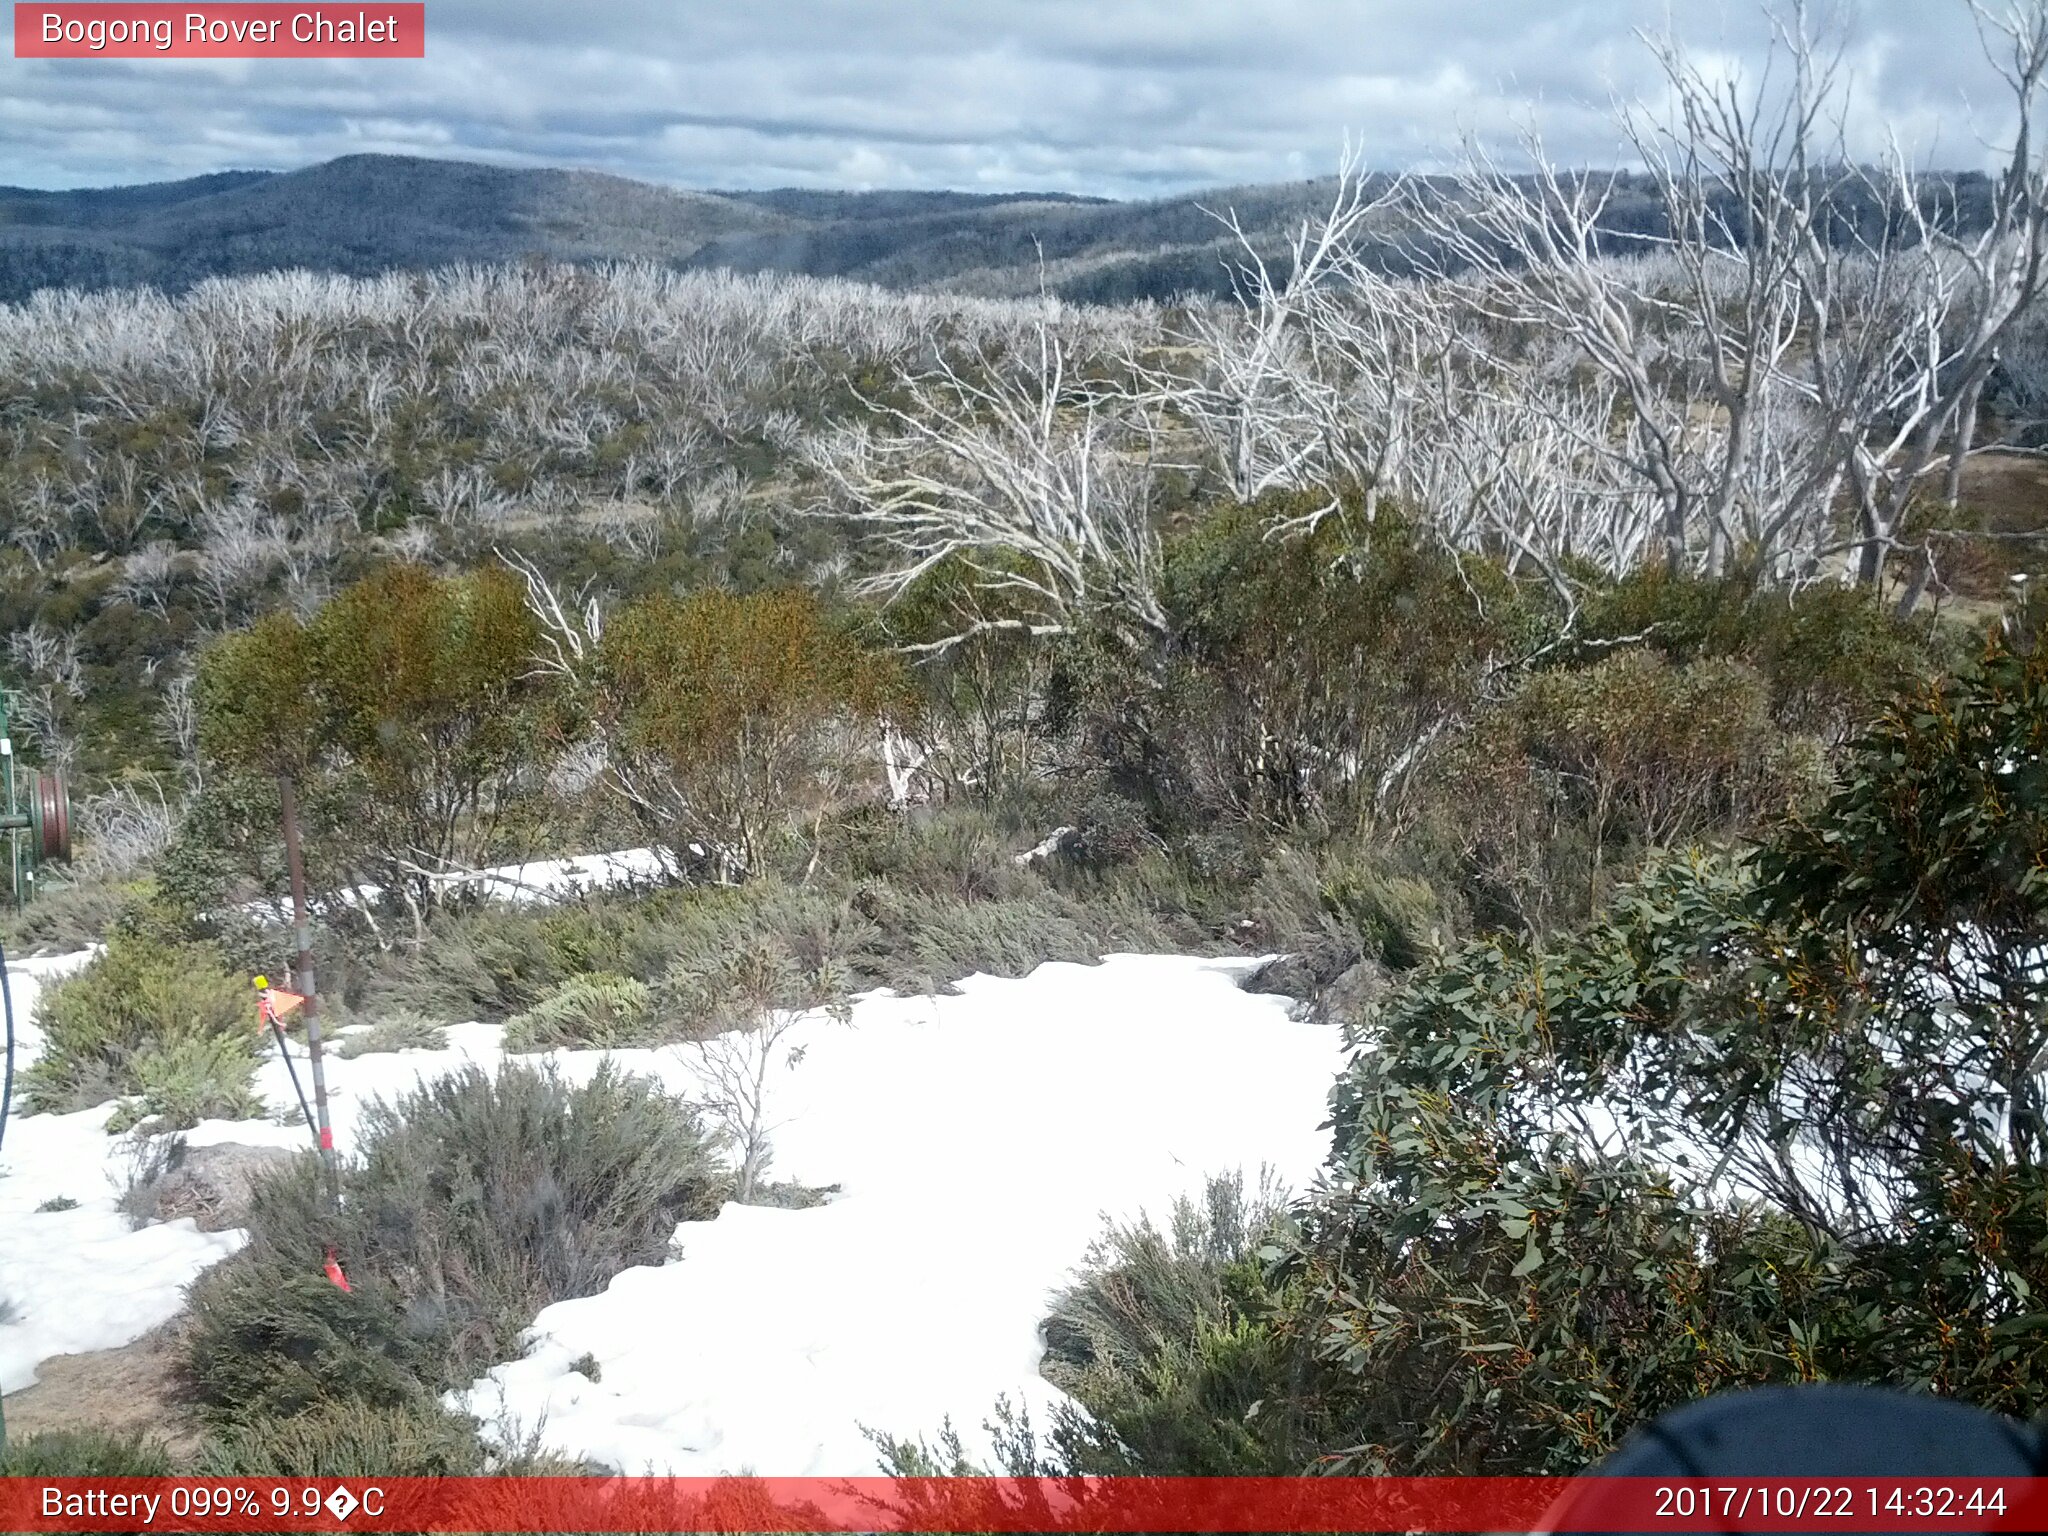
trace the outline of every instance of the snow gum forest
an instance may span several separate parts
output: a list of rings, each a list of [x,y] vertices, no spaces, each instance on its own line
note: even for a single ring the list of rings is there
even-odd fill
[[[2048,572],[2048,165],[2039,149],[2048,6],[1988,2],[1941,19],[1983,34],[1980,93],[2009,129],[1995,164],[1954,174],[1848,156],[1832,128],[1851,80],[1793,29],[1770,79],[1743,85],[1659,47],[1669,111],[1622,110],[1631,167],[1611,174],[1470,150],[1452,173],[1404,178],[1347,160],[1291,231],[1220,222],[1227,296],[1102,305],[639,264],[481,263],[349,278],[292,270],[157,289],[43,290],[0,310],[0,667],[20,761],[66,774],[78,809],[75,854],[3,928],[18,1040],[0,1160],[0,1358],[9,1472],[403,1474],[476,1472],[1575,1473],[1658,1412],[1741,1385],[1846,1379],[1944,1395],[2027,1419],[2048,1408]],[[259,1033],[250,978],[292,969],[281,784],[302,822],[338,1167],[330,1190],[299,1113],[305,1015]]]

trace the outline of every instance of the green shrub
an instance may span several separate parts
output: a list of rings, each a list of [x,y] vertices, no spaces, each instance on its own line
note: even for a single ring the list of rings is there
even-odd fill
[[[1754,1020],[1778,1013],[1724,994],[1718,966],[1749,971],[1744,912],[1754,882],[1726,861],[1673,856],[1620,895],[1612,915],[1553,945],[1497,936],[1474,940],[1411,976],[1375,1013],[1371,1050],[1356,1052],[1332,1099],[1337,1180],[1305,1217],[1310,1238],[1300,1264],[1314,1277],[1327,1395],[1342,1404],[1340,1437],[1327,1447],[1345,1470],[1432,1474],[1567,1473],[1602,1455],[1641,1419],[1718,1390],[1822,1375],[1811,1345],[1858,1330],[1852,1260],[1829,1234],[1771,1203],[1688,1187],[1682,1170],[1727,1152],[1754,1167],[1716,1124],[1751,1071]],[[1560,1132],[1589,1104],[1614,1105],[1623,1122],[1598,1153]],[[1730,1002],[1732,1031],[1715,1023]]]
[[[1014,894],[981,899],[960,895],[958,876],[934,864],[919,881],[937,890],[906,889],[894,880],[870,880],[855,888],[789,884],[769,876],[740,886],[664,890],[636,898],[607,896],[559,913],[497,907],[461,914],[433,927],[416,955],[401,959],[370,986],[370,1009],[407,1007],[442,1016],[492,1016],[515,999],[513,1049],[537,1049],[556,1044],[652,1045],[663,1037],[634,986],[656,984],[655,1015],[669,1008],[665,990],[676,977],[711,972],[751,945],[779,947],[805,973],[837,971],[849,990],[883,985],[915,993],[936,991],[973,972],[1019,977],[1046,960],[1091,962],[1110,951],[1183,948],[1201,942],[1202,934],[1158,915],[1134,878],[1064,892],[998,853],[1005,871],[988,885]]]
[[[313,1158],[256,1188],[247,1224],[252,1239],[242,1252],[202,1276],[192,1289],[188,1373],[208,1416],[229,1423],[288,1416],[336,1399],[399,1407],[468,1381],[489,1365],[516,1353],[518,1335],[545,1304],[600,1291],[621,1269],[664,1260],[675,1224],[715,1213],[724,1185],[697,1113],[650,1082],[602,1067],[586,1085],[572,1086],[555,1073],[508,1062],[493,1078],[472,1067],[364,1111],[357,1158],[343,1169],[340,1213],[327,1206]],[[354,1288],[344,1293],[323,1279],[320,1262],[331,1247]]]
[[[291,773],[301,789],[301,815],[315,876],[343,883],[375,882],[395,913],[401,893],[418,908],[434,908],[449,891],[423,870],[490,863],[508,826],[531,811],[544,777],[532,772],[537,742],[550,738],[556,680],[531,664],[540,636],[517,576],[498,565],[444,577],[412,563],[384,564],[336,593],[308,623],[280,610],[212,641],[201,655],[194,693],[200,749],[213,790],[260,797],[279,774]],[[264,872],[262,852],[227,828],[212,850],[259,879]]]
[[[416,1010],[399,1009],[388,1012],[367,1028],[353,1031],[341,1037],[336,1054],[344,1059],[353,1059],[366,1054],[410,1050],[442,1050],[447,1046],[446,1027]]]
[[[600,892],[568,906],[524,909],[530,917],[527,940],[544,958],[550,985],[576,975],[603,971],[647,981],[659,973],[667,957],[669,928],[676,913],[692,906],[700,893],[686,889],[666,889],[649,892]]]
[[[1441,920],[1434,890],[1421,880],[1391,872],[1372,862],[1341,863],[1326,876],[1322,889],[1323,903],[1346,931],[1356,934],[1365,955],[1392,970],[1404,970],[1420,963]]]
[[[150,1123],[150,1111],[137,1099],[127,1099],[116,1105],[108,1117],[105,1128],[108,1134],[118,1136],[133,1132],[147,1135],[154,1127]]]
[[[1164,1232],[1148,1217],[1111,1224],[1089,1249],[1074,1283],[1056,1295],[1043,1329],[1047,1349],[1041,1373],[1093,1411],[1122,1389],[1121,1382],[1146,1378],[1173,1351],[1187,1348],[1202,1332],[1230,1319],[1239,1281],[1255,1276],[1258,1251],[1283,1233],[1286,1223],[1284,1203],[1272,1189],[1262,1189],[1247,1199],[1241,1174],[1209,1179],[1200,1204],[1185,1196],[1176,1201]]]
[[[1046,1323],[1043,1374],[1074,1400],[1060,1405],[1042,1436],[1003,1400],[988,1423],[1001,1473],[1025,1477],[1297,1475],[1308,1469],[1331,1431],[1315,1383],[1314,1333],[1286,1326],[1302,1300],[1299,1286],[1270,1276],[1270,1261],[1288,1239],[1288,1221],[1274,1191],[1264,1188],[1248,1198],[1240,1176],[1212,1178],[1200,1200],[1180,1199],[1164,1232],[1147,1219],[1113,1225],[1092,1245],[1073,1282],[1055,1298]],[[899,1475],[975,1476],[991,1470],[969,1460],[949,1423],[933,1444],[873,1435],[887,1467]]]
[[[264,1107],[251,1088],[256,1066],[245,1041],[229,1035],[175,1039],[145,1046],[136,1052],[131,1063],[139,1088],[136,1117],[157,1119],[159,1129],[187,1130],[205,1119],[233,1119],[260,1116]],[[127,1129],[110,1121],[109,1130]]]
[[[389,959],[365,982],[362,1008],[373,1014],[403,1009],[439,1019],[502,1022],[533,1007],[573,977],[602,972],[650,983],[659,978],[681,948],[716,950],[733,934],[757,927],[756,905],[782,902],[790,889],[766,880],[743,888],[664,888],[651,891],[594,893],[558,906],[511,906],[487,904],[438,916],[419,946]]]
[[[1003,830],[991,810],[975,805],[949,805],[908,814],[880,810],[851,818],[832,831],[825,853],[835,871],[856,882],[882,881],[901,890],[968,901],[1014,897],[1042,887],[1040,877],[1015,863],[1015,838]]]
[[[1093,755],[1122,791],[1145,804],[1156,829],[1179,831],[1229,819],[1266,828],[1352,828],[1394,812],[1413,777],[1414,748],[1480,703],[1501,660],[1533,651],[1554,626],[1547,597],[1481,557],[1456,555],[1389,507],[1368,523],[1355,500],[1315,524],[1313,531],[1276,536],[1276,525],[1317,512],[1324,496],[1278,495],[1210,515],[1167,542],[1159,594],[1172,619],[1173,644],[1156,666],[1080,668],[1078,712]]]
[[[486,905],[436,916],[421,944],[381,965],[368,980],[363,1007],[374,1014],[401,1009],[450,1020],[501,1022],[527,1009],[575,971],[550,950],[545,915],[529,908]],[[583,908],[553,915],[558,924],[585,918]],[[588,903],[608,912],[617,902]]]
[[[1784,811],[1823,781],[1821,763],[1813,744],[1787,732],[1770,717],[1766,682],[1742,662],[1715,659],[1674,667],[1654,651],[1623,651],[1580,670],[1540,672],[1532,676],[1505,715],[1516,743],[1541,772],[1573,791],[1602,842],[1622,835],[1661,847],[1716,830],[1744,830]]]
[[[611,1049],[642,1047],[659,1043],[664,1036],[650,987],[635,979],[600,973],[569,978],[530,1009],[507,1022],[504,1048],[520,1053],[558,1048]]]
[[[328,1230],[317,1167],[310,1160],[294,1177],[267,1186],[249,1218],[261,1245],[205,1273],[191,1290],[192,1333],[185,1366],[196,1396],[209,1418],[228,1426],[279,1421],[338,1399],[354,1399],[381,1409],[398,1409],[417,1400],[437,1363],[431,1307],[409,1316],[406,1298],[390,1279],[347,1256],[351,1291],[332,1286],[321,1268],[327,1245],[340,1229]],[[289,1254],[270,1246],[268,1230],[290,1224],[300,1240]]]
[[[1394,971],[1416,964],[1435,941],[1454,927],[1454,918],[1432,883],[1410,872],[1394,853],[1350,842],[1320,848],[1276,844],[1263,856],[1252,879],[1223,887],[1230,898],[1224,931],[1247,947],[1297,956],[1315,985],[1326,984],[1363,958]]]
[[[1772,715],[1784,728],[1817,736],[1837,747],[1878,716],[1898,694],[1958,660],[1952,637],[1920,617],[1901,622],[1875,590],[1832,582],[1813,582],[1791,591],[1756,588],[1738,577],[1718,580],[1672,575],[1656,565],[1588,594],[1578,630],[1583,661],[1609,654],[1615,641],[1632,637],[1680,665],[1713,659],[1742,661],[1765,680]]]
[[[1590,915],[1654,848],[1744,837],[1817,792],[1826,779],[1819,740],[1788,730],[1772,716],[1766,681],[1747,663],[1720,657],[1675,664],[1658,651],[1639,647],[1607,655],[1589,665],[1536,672],[1508,699],[1440,751],[1434,765],[1440,795],[1422,815],[1419,841],[1438,851],[1458,875],[1481,926],[1553,931]]]
[[[31,1110],[65,1112],[86,1108],[113,1095],[158,1093],[168,1106],[188,1107],[196,1103],[233,1104],[246,1097],[257,1042],[253,996],[247,984],[230,974],[213,948],[119,929],[109,937],[106,950],[79,973],[47,989],[37,998],[36,1019],[45,1036],[45,1051],[23,1076],[24,1099]]]
[[[991,1442],[992,1465],[971,1457],[949,1416],[933,1441],[921,1436],[912,1440],[869,1427],[863,1432],[876,1449],[880,1465],[889,1477],[908,1479],[966,1479],[998,1476],[1020,1479],[1050,1478],[1071,1475],[1056,1457],[1043,1453],[1027,1409],[1018,1407],[1005,1395],[998,1397],[991,1417],[983,1422]],[[1022,1507],[997,1495],[994,1510],[1005,1528],[1017,1520],[1021,1528],[1050,1528],[1071,1518],[1076,1511],[1070,1503],[1056,1515],[1048,1502],[1026,1490]],[[977,1526],[979,1510],[960,1511],[952,1493],[945,1507],[946,1525]],[[914,1497],[907,1505],[922,1515],[929,1506]],[[974,1485],[955,1484],[962,1491]]]
[[[1454,1094],[1426,1090],[1380,1094],[1347,1146],[1346,1173],[1360,1179],[1360,1198],[1317,1211],[1318,1242],[1304,1262],[1320,1286],[1300,1314],[1319,1321],[1324,1373],[1312,1378],[1318,1396],[1342,1406],[1324,1450],[1334,1469],[1368,1475],[1570,1475],[1600,1457],[1642,1420],[1719,1391],[1826,1376],[1801,1342],[1854,1332],[1861,1309],[1831,1248],[1778,1210],[1720,1207],[1680,1195],[1667,1171],[1640,1163],[1583,1158],[1509,1134]]]
[[[421,1396],[390,1403],[375,1404],[360,1397],[318,1401],[304,1411],[279,1419],[252,1419],[225,1429],[209,1442],[197,1471],[208,1477],[263,1476],[304,1477],[434,1477],[479,1475],[486,1470],[486,1457],[473,1420],[448,1410],[430,1397]]]
[[[1105,870],[1128,864],[1150,849],[1160,846],[1160,840],[1152,830],[1144,805],[1136,799],[1105,787],[1085,797],[1075,810],[1072,828],[1061,849],[1062,858],[1085,869]]]
[[[788,1014],[821,1008],[845,1009],[845,973],[830,959],[818,967],[805,963],[784,939],[770,936],[752,939],[707,964],[701,956],[673,966],[663,982],[664,1013],[675,1020],[680,1031],[697,1040],[736,1030],[757,1031],[775,1014]]]
[[[679,904],[666,915],[663,930],[668,949],[661,977],[714,972],[734,953],[764,942],[781,948],[800,969],[815,973],[839,968],[858,980],[866,974],[859,970],[861,957],[883,941],[879,929],[841,890],[763,880],[742,888],[700,892],[697,899]]]
[[[160,1441],[140,1433],[124,1435],[91,1430],[69,1431],[52,1430],[8,1439],[0,1454],[0,1477],[39,1478],[86,1477],[167,1477],[176,1470],[168,1450]]]
[[[1157,851],[1102,874],[1059,867],[1053,877],[1014,865],[1007,840],[995,837],[984,817],[961,817],[946,836],[861,834],[862,861],[896,871],[852,886],[828,879],[797,885],[769,876],[737,886],[676,888],[589,897],[562,909],[483,907],[436,920],[415,952],[394,957],[365,987],[367,1012],[407,1009],[442,1018],[523,1019],[511,1037],[517,1050],[560,1044],[653,1045],[689,1021],[670,1018],[674,977],[708,973],[753,944],[781,948],[804,973],[838,972],[847,991],[887,985],[912,994],[935,991],[972,972],[1019,977],[1046,960],[1091,962],[1108,951],[1210,948],[1214,941],[1184,910],[1192,894],[1183,876]],[[628,1027],[642,1012],[639,996],[621,981],[653,985],[656,1025]],[[983,856],[997,861],[977,877],[972,871]],[[596,1022],[585,1026],[578,1011],[588,1004]]]
[[[138,882],[85,880],[38,891],[37,898],[17,911],[9,909],[0,915],[0,934],[4,934],[7,953],[17,957],[40,950],[55,953],[78,950],[103,940],[148,888]]]
[[[1046,888],[1030,896],[974,902],[904,892],[873,884],[854,894],[853,906],[875,926],[867,951],[852,958],[854,973],[906,994],[938,992],[970,973],[1019,978],[1049,960],[1092,964],[1108,952],[1176,949],[1174,937],[1154,914],[1135,903],[1110,900],[1088,904]]]
[[[592,663],[590,698],[614,760],[643,790],[633,803],[653,836],[684,866],[701,859],[722,875],[760,874],[792,824],[821,813],[845,797],[843,780],[857,759],[849,745],[899,709],[904,689],[896,657],[869,649],[841,627],[813,593],[798,588],[743,594],[705,587],[684,598],[659,592],[624,606],[607,621]]]

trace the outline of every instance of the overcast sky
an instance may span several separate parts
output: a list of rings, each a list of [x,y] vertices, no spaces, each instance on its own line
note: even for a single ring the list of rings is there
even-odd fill
[[[1637,29],[1672,29],[1719,69],[1755,68],[1768,32],[1758,5],[1712,0],[1237,0],[430,0],[424,61],[0,61],[0,183],[55,187],[163,180],[230,168],[286,169],[365,150],[595,169],[691,187],[1044,189],[1128,197],[1328,171],[1348,130],[1376,168],[1427,167],[1464,133],[1499,139],[1535,119],[1558,159],[1607,165],[1617,159],[1608,103],[1655,89]],[[1860,137],[1896,131],[1924,162],[1980,166],[2001,123],[1963,0],[1852,0],[1846,20]]]

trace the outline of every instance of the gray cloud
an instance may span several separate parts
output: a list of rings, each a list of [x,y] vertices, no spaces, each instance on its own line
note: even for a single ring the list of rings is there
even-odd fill
[[[1297,178],[1329,169],[1348,131],[1376,167],[1428,167],[1466,132],[1502,142],[1533,120],[1558,158],[1603,165],[1618,158],[1609,105],[1616,96],[1655,98],[1656,74],[1634,31],[1674,29],[1695,50],[1753,72],[1769,36],[1762,10],[1745,0],[1524,0],[764,0],[750,5],[721,0],[429,0],[427,58],[415,61],[0,61],[0,181],[51,187],[168,179],[228,168],[289,168],[356,151],[415,153],[523,165],[581,165],[683,186],[1034,188],[1138,197],[1219,184]],[[1963,0],[1862,0],[1843,29],[1854,68],[1854,140],[1867,151],[1895,132],[1924,160],[1978,165],[2001,127]]]

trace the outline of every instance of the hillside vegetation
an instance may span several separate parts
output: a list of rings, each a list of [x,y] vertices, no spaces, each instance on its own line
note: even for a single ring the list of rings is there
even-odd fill
[[[1059,194],[859,193],[780,191],[713,193],[678,190],[588,171],[527,170],[386,155],[358,155],[286,173],[231,172],[160,185],[53,192],[0,188],[0,301],[18,302],[42,288],[106,289],[140,284],[177,292],[207,278],[294,268],[353,276],[530,259],[573,262],[648,261],[673,269],[728,269],[846,277],[894,286],[956,282],[989,294],[1024,294],[1038,289],[1041,251],[1077,297],[1118,298],[1217,289],[1225,240],[1199,197],[1129,205]],[[1228,195],[1273,238],[1324,190],[1312,185],[1237,189]]]
[[[507,1023],[517,1049],[741,1040],[870,985],[920,990],[1123,948],[1280,956],[1253,980],[1346,1032],[1326,1181],[1288,1205],[1221,1183],[1164,1229],[1131,1219],[1109,1231],[1048,1323],[1048,1370],[1085,1410],[1006,1439],[1016,1469],[1182,1473],[1575,1471],[1650,1414],[1727,1386],[1831,1378],[1881,1381],[2029,1415],[2044,1407],[2048,669],[2038,547],[2048,516],[2020,476],[2048,390],[2048,175],[2024,132],[1999,177],[1932,183],[1854,163],[1820,132],[1832,97],[1730,120],[1716,78],[1669,56],[1676,119],[1630,123],[1651,171],[1624,182],[1490,167],[1399,189],[1348,164],[1267,264],[1256,228],[1235,230],[1236,295],[1096,305],[636,263],[455,265],[420,274],[211,277],[180,292],[41,293],[0,313],[0,616],[24,753],[72,772],[84,831],[70,889],[14,921],[15,942],[114,941],[53,999],[38,1108],[106,1100],[163,1127],[240,1102],[251,1056],[215,1026],[223,975],[281,961],[280,780],[302,804],[326,995],[400,1043],[470,1018]],[[520,1195],[467,1174],[493,1135],[487,1083],[468,1080],[395,1107],[349,1188],[392,1201],[385,1227],[347,1231],[386,1271],[358,1302],[309,1284],[298,1311],[256,1301],[270,1232],[309,1242],[311,1177],[263,1196],[258,1247],[203,1288],[203,1401],[231,1436],[278,1355],[302,1440],[223,1451],[236,1466],[352,1467],[368,1412],[404,1413],[435,1467],[475,1451],[432,1394],[513,1335],[520,1309],[592,1289],[711,1189],[692,1110],[609,1081],[585,1109],[677,1153],[611,1211],[586,1138],[520,1126],[534,1186],[590,1192],[591,1262],[502,1247],[477,1221]],[[906,223],[1022,228],[1016,207],[778,195],[663,204],[705,249],[767,251],[831,212],[883,264]],[[645,886],[522,905],[483,898],[474,870],[606,848],[648,849]],[[2031,9],[2006,84],[2028,130],[2048,65],[2048,8]],[[895,1466],[952,1465],[959,1447],[905,1425]],[[414,1254],[403,1232],[461,1215],[448,1252]],[[1075,203],[1030,212],[1079,228],[1126,212]],[[500,1080],[502,1095],[555,1104],[560,1084]],[[205,196],[260,199],[278,183],[244,179]],[[1384,260],[1390,216],[1424,236]]]

